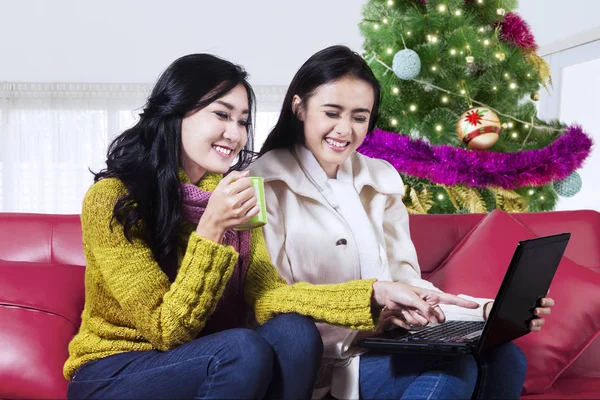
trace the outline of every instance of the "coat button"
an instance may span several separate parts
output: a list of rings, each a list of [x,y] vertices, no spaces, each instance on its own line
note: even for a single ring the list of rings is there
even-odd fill
[[[338,240],[337,239],[336,246],[343,245],[347,245],[347,240],[343,238],[342,238]]]

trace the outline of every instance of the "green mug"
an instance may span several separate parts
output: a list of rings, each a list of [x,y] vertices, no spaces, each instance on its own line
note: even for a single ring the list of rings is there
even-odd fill
[[[257,198],[257,205],[259,208],[259,213],[253,217],[247,222],[234,228],[234,230],[249,230],[264,226],[267,222],[267,217],[266,204],[264,194],[264,181],[262,177],[249,177],[251,183],[255,190]]]

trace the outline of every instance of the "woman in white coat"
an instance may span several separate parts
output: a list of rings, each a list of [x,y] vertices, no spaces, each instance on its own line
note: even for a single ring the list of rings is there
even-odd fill
[[[343,46],[334,46],[316,53],[302,66],[293,79],[285,98],[280,117],[261,150],[259,158],[252,167],[252,174],[264,178],[269,221],[263,229],[270,254],[281,275],[290,283],[334,284],[359,279],[379,279],[373,286],[375,295],[386,288],[387,281],[396,281],[423,288],[439,290],[421,278],[416,252],[410,237],[407,211],[403,204],[404,186],[398,172],[385,161],[364,157],[355,151],[375,125],[380,94],[379,84],[369,67],[360,56]],[[328,393],[337,398],[503,398],[519,398],[526,370],[526,360],[521,351],[512,343],[498,347],[477,362],[472,356],[448,357],[427,355],[387,355],[366,353],[354,345],[359,332],[318,323],[325,349],[314,397],[321,397]],[[476,309],[440,304],[441,311],[448,320],[481,320],[487,318],[492,300],[461,296],[480,304]],[[378,330],[393,324],[404,327],[425,325],[428,321],[416,310],[405,308],[394,312],[384,311]],[[552,299],[543,299],[538,315],[548,314],[553,303]],[[545,319],[538,317],[531,322],[531,330],[539,330]]]

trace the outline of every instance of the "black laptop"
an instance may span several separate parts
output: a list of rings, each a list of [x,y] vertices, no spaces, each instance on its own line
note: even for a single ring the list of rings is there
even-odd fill
[[[368,349],[391,353],[401,353],[468,354],[478,355],[491,347],[509,342],[530,332],[529,323],[534,317],[534,308],[539,307],[539,302],[547,293],[570,238],[570,232],[562,234],[536,238],[519,242],[496,298],[487,322],[479,321],[451,321],[441,324],[430,325],[416,331],[409,331],[399,328],[388,331],[376,336],[368,337],[358,341],[359,345]]]

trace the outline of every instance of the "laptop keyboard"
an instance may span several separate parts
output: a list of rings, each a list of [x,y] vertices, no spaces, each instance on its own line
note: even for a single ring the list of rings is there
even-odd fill
[[[485,324],[483,321],[448,321],[446,323],[428,327],[404,337],[400,340],[407,341],[417,341],[449,343],[457,343],[469,341],[473,339],[478,339],[482,332]]]

